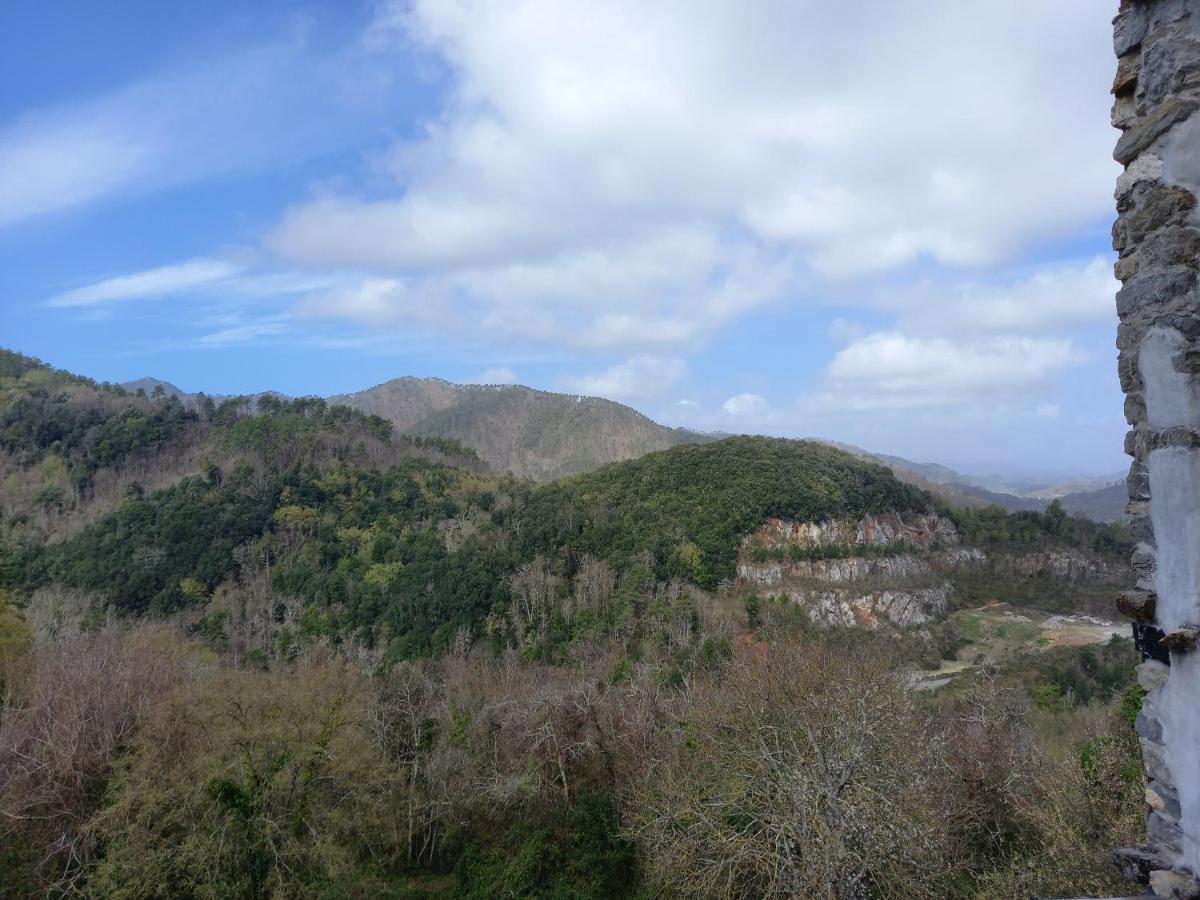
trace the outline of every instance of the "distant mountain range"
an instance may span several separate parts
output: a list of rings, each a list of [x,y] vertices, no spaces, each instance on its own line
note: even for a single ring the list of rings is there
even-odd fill
[[[451,439],[472,448],[491,468],[544,482],[587,472],[609,463],[622,461],[683,444],[705,443],[723,436],[667,427],[627,406],[607,399],[549,392],[518,385],[462,385],[435,378],[400,377],[362,391],[328,397],[330,401],[386,418],[403,434]],[[1059,499],[1069,512],[1103,522],[1124,521],[1125,489],[1122,475],[1059,481],[1015,478],[1003,475],[971,476],[937,463],[924,463],[831,441],[824,442],[889,467],[900,479],[931,492],[950,504],[965,507],[998,505],[1011,512],[1044,510],[1051,499]],[[148,377],[123,384],[127,390],[151,393],[158,387],[192,407],[197,397],[168,382]]]

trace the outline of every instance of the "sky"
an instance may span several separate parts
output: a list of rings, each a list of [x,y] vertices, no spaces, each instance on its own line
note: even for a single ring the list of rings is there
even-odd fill
[[[1116,372],[1112,223],[1111,11],[1094,1],[829,0],[499,0],[111,2],[0,3],[0,344],[102,381],[151,376],[207,393],[339,394],[408,374],[611,397],[668,424],[704,430],[827,437],[975,473],[1104,475],[1122,470],[1125,424]]]

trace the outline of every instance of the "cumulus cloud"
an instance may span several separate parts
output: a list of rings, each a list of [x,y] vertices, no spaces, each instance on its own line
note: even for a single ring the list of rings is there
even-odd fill
[[[969,342],[955,341],[940,337],[914,337],[895,332],[877,332],[868,335],[839,351],[827,369],[827,386],[819,398],[829,405],[860,411],[883,409],[893,410],[951,406],[978,401],[986,397],[1011,397],[1033,388],[1044,388],[1056,372],[1080,359],[1070,341],[1021,337],[998,337]]]
[[[1119,286],[1108,258],[1098,257],[1087,261],[1051,264],[1027,274],[1019,274],[994,283],[964,282],[943,286],[925,284],[882,300],[881,305],[899,311],[901,328],[912,331],[974,335],[1015,334],[1043,334],[1091,324],[1116,322],[1114,295]]]
[[[558,386],[561,390],[571,393],[600,396],[612,399],[628,401],[643,400],[659,396],[685,378],[688,373],[687,363],[680,359],[639,355],[613,366],[602,372],[580,377],[566,376],[559,379]]]
[[[1022,7],[1003,0],[935,0],[912,7],[875,0],[855,0],[830,17],[810,3],[742,5],[717,1],[564,3],[407,0],[382,4],[366,41],[372,48],[427,52],[445,72],[445,102],[417,138],[396,143],[362,184],[321,193],[288,209],[265,239],[269,249],[300,264],[394,273],[416,306],[395,292],[306,299],[300,311],[384,328],[417,316],[450,331],[462,320],[491,335],[595,350],[665,354],[698,346],[737,319],[774,302],[803,295],[841,301],[837,279],[929,260],[952,266],[990,265],[1009,259],[1037,238],[1065,233],[1107,210],[1114,165],[1108,155],[1109,28],[1088,0]],[[1033,328],[1074,273],[1049,273],[1008,294],[969,285],[896,311],[916,322],[922,309],[961,330]],[[1090,316],[1102,274],[1097,266],[1072,312]],[[858,341],[864,334],[845,320],[833,329],[838,342]],[[923,333],[903,320],[900,331]]]
[[[790,261],[740,243],[723,243],[711,227],[688,226],[576,248],[536,261],[512,261],[483,267],[424,271],[401,277],[366,276],[332,290],[315,292],[297,304],[296,311],[301,317],[343,319],[378,328],[414,321],[446,331],[572,346],[586,350],[631,350],[698,344],[747,311],[761,306],[777,296],[794,275]]]
[[[728,415],[740,418],[744,417],[751,418],[763,417],[769,410],[769,404],[763,397],[752,393],[742,393],[729,398],[723,403],[722,408]]]
[[[907,7],[877,0],[857,0],[822,18],[810,2],[752,7],[720,2],[505,4],[421,1],[387,4],[373,39],[393,29],[406,47],[420,46],[444,63],[451,74],[449,102],[421,139],[395,147],[391,161],[396,183],[390,196],[330,195],[293,208],[270,238],[279,251],[310,262],[373,267],[476,266],[542,258],[628,231],[630,222],[665,225],[701,221],[736,227],[759,243],[798,247],[817,268],[834,273],[873,271],[929,256],[952,265],[995,262],[1034,238],[1076,226],[1106,208],[1113,171],[1106,103],[1110,48],[1107,22],[1088,0],[1026,6],[995,0],[966,4],[942,0]]]

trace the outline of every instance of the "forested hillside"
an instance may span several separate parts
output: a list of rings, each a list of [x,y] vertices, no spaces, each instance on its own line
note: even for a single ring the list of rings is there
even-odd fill
[[[826,530],[838,522],[947,520],[962,539],[999,557],[1033,554],[1086,567],[1127,553],[1127,533],[1063,514],[953,510],[879,466],[819,443],[744,437],[673,447],[545,485],[489,469],[470,448],[446,437],[406,437],[384,418],[311,398],[181,402],[165,392],[128,393],[5,353],[0,373],[0,896],[78,893],[91,896],[648,896],[673,891],[707,896],[1018,896],[1106,889],[1105,854],[1139,827],[1141,785],[1133,730],[1132,650],[1116,640],[1099,666],[1068,645],[1036,658],[1015,656],[931,699],[913,692],[908,673],[976,641],[939,621],[875,632],[823,627],[788,598],[752,590],[737,573],[747,537],[770,521]],[[1064,596],[1065,576],[995,568],[978,590],[1036,599]],[[802,561],[884,551],[857,545],[791,555]]]
[[[607,399],[546,392],[517,385],[456,385],[437,379],[399,378],[357,393],[330,398],[331,402],[349,406],[391,421],[399,432],[452,439],[474,448],[493,468],[543,482],[588,471],[606,463],[636,458],[651,451],[707,440],[705,436],[662,426],[632,409]]]

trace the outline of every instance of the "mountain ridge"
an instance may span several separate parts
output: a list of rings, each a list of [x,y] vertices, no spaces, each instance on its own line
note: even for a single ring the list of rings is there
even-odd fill
[[[405,375],[360,390],[327,396],[328,401],[387,419],[402,434],[457,441],[474,449],[491,468],[543,482],[585,473],[606,464],[631,459],[682,444],[703,443],[725,436],[666,426],[625,404],[602,397],[555,392],[515,384],[461,384],[440,377]],[[897,455],[873,452],[844,442],[810,438],[887,466],[902,480],[931,492],[953,505],[974,509],[996,504],[1011,512],[1044,511],[1051,499],[1059,499],[1067,510],[1107,523],[1125,520],[1123,487],[1114,476],[1073,478],[1054,482],[997,475],[973,476],[936,462],[918,462]],[[139,387],[150,394],[157,385],[192,409],[200,395],[186,392],[166,380],[145,377],[121,386],[134,393]],[[268,394],[284,399],[285,395],[269,391],[252,397]],[[224,396],[208,395],[219,402]]]

